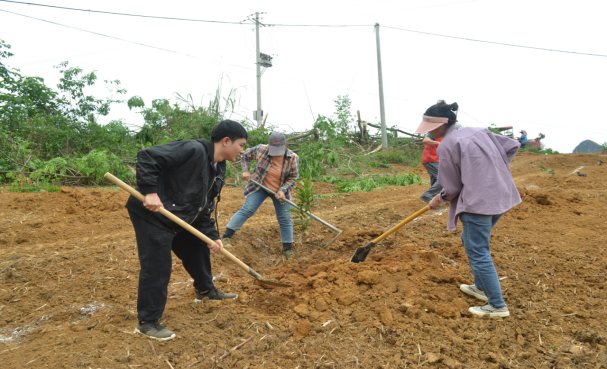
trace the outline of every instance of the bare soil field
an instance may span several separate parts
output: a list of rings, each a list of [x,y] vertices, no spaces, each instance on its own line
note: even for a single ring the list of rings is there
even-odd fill
[[[234,238],[231,251],[267,278],[291,282],[293,288],[270,288],[260,285],[230,261],[215,254],[212,259],[217,289],[240,294],[238,300],[195,304],[192,280],[175,257],[167,307],[161,323],[178,334],[176,339],[162,344],[133,333],[136,323],[136,298],[139,267],[134,233],[124,205],[128,195],[120,190],[65,188],[56,193],[0,193],[0,368],[15,368],[315,368],[607,368],[607,238],[607,165],[596,164],[605,156],[590,154],[543,155],[524,153],[517,156],[510,167],[524,202],[507,213],[492,232],[492,251],[511,317],[503,319],[477,318],[466,311],[481,302],[459,291],[458,284],[471,282],[472,276],[460,239],[461,223],[457,232],[446,231],[448,208],[429,212],[381,242],[362,264],[348,262],[352,252],[425,205],[419,197],[429,184],[384,188],[373,191],[334,195],[335,187],[318,183],[319,201],[314,213],[345,232],[329,249],[322,248],[335,234],[317,221],[303,238],[298,260],[283,261],[278,225],[271,202],[267,201]],[[240,188],[225,188],[218,210],[221,230],[245,201]],[[251,341],[218,363],[219,357],[251,336]],[[440,268],[429,261],[432,253],[438,256]],[[412,170],[428,178],[422,166]]]

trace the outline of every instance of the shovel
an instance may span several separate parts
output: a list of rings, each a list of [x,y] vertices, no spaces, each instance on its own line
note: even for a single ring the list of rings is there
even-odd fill
[[[400,228],[411,221],[420,216],[428,210],[428,206],[421,209],[395,226],[372,241],[363,247],[359,247],[354,253],[351,258],[350,262],[358,263],[364,261],[368,255],[372,247],[373,247],[378,243]]]
[[[343,232],[335,227],[326,222],[313,214],[308,212],[305,213],[309,215],[320,222],[338,233],[335,237],[324,246],[324,248],[326,248],[336,240]],[[266,191],[271,194],[276,195],[276,193],[264,186],[258,182],[252,179],[250,181],[259,186]],[[285,198],[286,199],[282,200],[286,202],[297,209],[299,209],[299,208],[296,204],[289,200]]]
[[[225,249],[222,249],[221,253],[242,268],[259,281],[265,284],[280,287],[291,287],[290,284],[264,278],[255,271]],[[160,213],[191,233],[209,245],[215,244],[214,242],[202,233],[164,208],[159,209]],[[103,177],[108,180],[143,202],[145,201],[145,197],[139,192],[111,174],[107,172]]]

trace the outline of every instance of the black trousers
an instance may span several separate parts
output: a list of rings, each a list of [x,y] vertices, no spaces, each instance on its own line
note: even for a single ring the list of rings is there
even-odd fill
[[[210,258],[210,250],[204,242],[182,228],[176,234],[163,229],[148,222],[142,218],[129,211],[129,215],[135,231],[141,270],[140,269],[137,304],[138,317],[139,321],[149,321],[162,318],[167,299],[167,291],[172,269],[172,259],[171,250],[181,260],[185,269],[194,280],[194,287],[200,291],[205,291],[213,288],[213,279]]]

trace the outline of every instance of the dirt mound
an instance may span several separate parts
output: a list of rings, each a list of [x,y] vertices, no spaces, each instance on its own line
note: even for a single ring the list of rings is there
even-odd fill
[[[600,154],[540,155],[527,153],[517,156],[510,167],[524,202],[507,213],[492,232],[492,252],[511,317],[504,319],[482,319],[469,315],[468,308],[481,303],[459,291],[458,285],[472,278],[458,233],[445,231],[449,208],[427,213],[377,245],[364,263],[349,263],[351,253],[423,206],[419,197],[428,184],[385,188],[367,193],[338,194],[320,199],[315,214],[344,231],[343,235],[327,249],[322,248],[336,233],[315,222],[299,248],[297,260],[283,261],[278,226],[272,205],[268,201],[233,239],[233,253],[268,278],[293,282],[293,288],[273,288],[261,285],[223,257],[213,256],[215,283],[220,290],[240,293],[238,300],[195,304],[192,281],[175,258],[167,308],[161,323],[178,334],[175,340],[165,343],[153,343],[135,334],[137,282],[139,269],[134,234],[124,206],[127,194],[113,190],[66,188],[57,193],[24,194],[0,193],[0,333],[2,367],[104,368],[151,367],[211,368],[219,357],[248,338],[254,338],[214,367],[223,368],[320,368],[491,367],[600,367],[607,362],[605,250],[607,167],[597,165]],[[222,229],[244,202],[240,189],[227,187],[219,207],[219,222]],[[334,185],[317,185],[322,195],[333,195]],[[438,267],[432,263],[432,255],[438,256]],[[415,169],[427,179],[425,170]]]

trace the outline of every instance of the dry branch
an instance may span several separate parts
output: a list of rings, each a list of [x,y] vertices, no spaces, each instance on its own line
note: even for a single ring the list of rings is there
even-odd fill
[[[389,128],[388,127],[385,129],[389,130],[402,133],[410,136],[416,138],[422,138],[422,136],[406,132],[399,129]],[[379,129],[381,129],[381,126],[375,124],[369,123],[366,124],[370,126]]]
[[[314,135],[316,140],[319,138],[319,134],[318,130],[311,130],[307,132],[302,134],[300,134],[286,139],[287,142],[298,139],[310,136],[310,135]]]
[[[148,342],[153,353],[156,358],[158,356],[154,347],[153,343],[150,341],[148,341]]]
[[[244,346],[247,343],[252,340],[253,336],[251,336],[246,340],[223,355],[217,360],[219,362],[223,360],[225,358],[232,354],[232,352],[237,350]]]

